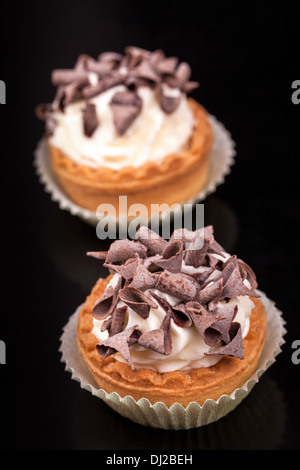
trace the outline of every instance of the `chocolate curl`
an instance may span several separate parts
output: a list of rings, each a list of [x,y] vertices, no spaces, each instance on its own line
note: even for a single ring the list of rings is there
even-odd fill
[[[227,345],[230,341],[230,331],[231,325],[237,313],[238,309],[237,305],[220,305],[213,309],[211,313],[215,315],[218,315],[223,318],[215,323],[214,328],[220,331],[221,335],[221,340]]]
[[[47,103],[42,103],[38,105],[37,105],[34,110],[36,117],[40,120],[45,122],[45,136],[48,137],[52,136],[56,125],[56,121],[53,117],[52,110],[52,105]]]
[[[95,304],[93,308],[92,313],[95,318],[99,320],[104,319],[112,312],[113,306],[114,288],[110,285],[105,291]]]
[[[122,265],[118,265],[107,263],[105,263],[102,265],[112,271],[116,272],[126,280],[132,280],[135,275],[138,265],[143,261],[139,258],[138,254],[134,259],[130,258]]]
[[[136,254],[141,258],[146,258],[147,254],[147,250],[145,246],[138,242],[131,240],[125,239],[120,240],[116,240],[111,244],[106,257],[105,262],[108,263],[124,262],[130,258],[134,258]]]
[[[151,295],[157,302],[165,311],[167,313],[172,314],[172,307],[169,303],[169,302],[159,296],[155,293],[154,292],[150,292]]]
[[[120,75],[116,75],[114,76],[106,76],[101,79],[96,85],[89,85],[85,87],[82,91],[82,94],[83,98],[88,99],[92,98],[103,92],[107,90],[123,83],[125,78]]]
[[[258,286],[257,279],[256,281],[256,276],[254,272],[250,266],[240,259],[238,259],[237,262],[239,267],[242,280],[247,279],[250,284],[252,289],[256,289]]]
[[[208,251],[208,253],[213,254],[224,256],[224,253],[226,253],[226,251],[214,238],[213,233],[211,235]],[[213,232],[213,228],[211,228],[212,232]],[[220,260],[217,260],[217,262],[220,262]],[[216,259],[215,256],[214,258]]]
[[[95,60],[91,58],[90,57],[87,61],[87,67],[89,72],[91,72],[95,73],[100,77],[102,77],[109,74],[112,70],[113,66],[113,64],[108,62],[100,62]]]
[[[107,256],[108,252],[109,251],[101,251],[97,252],[93,251],[89,251],[91,252],[87,252],[86,255],[94,258],[100,260],[105,260]]]
[[[163,269],[175,273],[180,272],[182,263],[183,253],[183,244],[181,240],[174,240],[169,242],[165,248],[162,253],[162,258],[155,261],[156,265]]]
[[[180,303],[174,306],[171,306],[168,301],[162,298],[152,291],[151,294],[157,302],[166,312],[166,313],[170,313],[170,314],[174,321],[177,326],[184,328],[191,326],[192,322],[188,312],[187,311],[184,303]]]
[[[74,82],[87,82],[88,80],[88,75],[86,71],[69,69],[58,69],[52,71],[51,78],[52,84],[55,86],[68,85]]]
[[[182,90],[183,92],[187,94],[191,92],[197,88],[198,88],[200,84],[199,83],[198,81],[188,81],[187,83],[183,85]]]
[[[119,63],[120,63],[123,58],[123,55],[115,52],[111,52],[110,51],[102,53],[98,56],[98,61],[103,62],[111,63],[111,64],[115,65]]]
[[[85,108],[83,111],[83,127],[85,136],[90,137],[92,136],[94,132],[97,128],[99,124],[99,121],[97,115],[96,109],[96,105],[92,103],[87,103]]]
[[[191,74],[191,69],[189,65],[185,62],[181,62],[177,68],[177,69],[173,75],[174,76],[167,76],[165,80],[168,85],[172,87],[177,87],[175,88],[183,89],[188,82]]]
[[[153,67],[158,74],[162,74],[173,75],[175,72],[176,67],[178,63],[178,58],[176,57],[172,57],[166,58],[161,56],[152,58],[154,56],[155,52],[151,56],[150,60],[153,65]]]
[[[204,286],[201,286],[201,290],[198,293],[196,297],[195,297],[198,302],[202,304],[205,304],[216,298],[218,298],[219,299],[222,293],[223,289],[224,282],[222,278],[220,278],[220,279],[207,282]]]
[[[242,334],[241,327],[240,323],[234,321],[231,325],[229,333],[230,338],[230,342],[226,345],[220,347],[213,351],[205,352],[205,355],[225,355],[235,357],[239,359],[244,359],[244,351]]]
[[[235,297],[239,295],[245,295],[255,297],[261,297],[253,289],[249,289],[243,282],[238,264],[236,255],[232,255],[224,264],[224,267],[217,279],[223,279],[223,284],[224,286],[222,292],[218,295],[219,300],[227,298],[231,298]]]
[[[144,265],[140,264],[139,263],[136,270],[131,283],[130,282],[130,287],[133,287],[140,290],[144,290],[154,288],[158,280],[158,274],[152,273],[147,270]]]
[[[202,228],[197,229],[194,233],[195,233],[195,238],[198,236],[203,238],[209,242],[209,246],[212,246],[214,242],[214,230],[212,225],[209,225]]]
[[[143,261],[143,265],[148,271],[153,272],[160,270],[160,268],[156,265],[156,261],[162,258],[161,257],[161,256],[157,254],[152,256],[151,256],[144,259]]]
[[[86,54],[81,54],[79,55],[74,67],[74,70],[82,72],[86,72],[88,67],[87,68],[87,64],[89,60],[93,60],[92,57]]]
[[[176,325],[182,328],[187,328],[191,326],[192,325],[192,321],[188,311],[187,310],[184,303],[180,303],[173,306],[172,307],[172,317]]]
[[[160,78],[153,69],[149,62],[147,60],[143,60],[138,66],[131,70],[130,75],[134,77],[142,78],[156,83],[159,82]]]
[[[156,254],[162,254],[164,250],[167,246],[168,244],[167,240],[166,240],[161,237],[156,233],[145,226],[141,226],[135,235],[135,239],[139,241],[148,248],[148,250]]]
[[[118,295],[122,285],[122,278],[120,277],[117,284],[115,288],[110,284],[102,295],[98,300],[92,309],[92,313],[95,318],[99,320],[103,320],[108,316],[113,313],[118,301]]]
[[[99,354],[103,359],[117,352],[119,352],[126,360],[132,369],[134,370],[134,366],[131,359],[129,347],[137,342],[139,337],[141,334],[138,329],[138,325],[135,325],[120,332],[108,338],[95,346]]]
[[[130,68],[132,68],[136,66],[143,60],[148,58],[151,54],[148,50],[141,48],[133,46],[127,46],[125,49],[125,56],[122,62],[121,63],[122,66],[124,60],[124,65]]]
[[[38,119],[42,121],[46,121],[50,115],[52,110],[52,105],[48,103],[41,103],[35,107],[35,114]]]
[[[171,316],[170,312],[167,312],[160,327],[160,329],[156,329],[148,331],[144,333],[139,337],[138,342],[140,345],[147,349],[150,349],[164,355],[169,355],[172,351],[172,340],[170,330],[170,324]]]
[[[204,271],[199,273],[194,273],[190,274],[191,277],[196,280],[200,287],[201,288],[205,287],[204,286],[204,284],[210,276],[214,271],[214,268],[212,268],[206,267],[208,268]],[[207,283],[206,284],[207,286]]]
[[[74,81],[66,85],[62,86],[61,86],[57,89],[62,91],[60,91],[61,96],[60,99],[63,107],[64,107],[73,102],[82,98],[83,97],[82,92],[83,88],[88,85],[89,85],[89,80],[87,74],[86,76],[80,79]]]
[[[188,245],[190,243],[194,240],[195,236],[195,232],[189,230],[185,228],[181,228],[179,229],[175,229],[173,233],[170,238],[170,241],[174,240],[174,239],[183,241],[184,247],[185,249]]]
[[[181,96],[178,96],[174,97],[165,95],[162,89],[160,89],[159,94],[159,102],[162,110],[167,114],[172,114],[177,109],[179,105],[181,100]]]
[[[199,287],[196,281],[192,277],[187,275],[183,273],[173,273],[166,271],[164,271],[159,274],[159,278],[157,283],[156,288],[161,291],[181,299],[185,301],[189,301],[195,299]]]
[[[222,338],[222,335],[220,331],[216,326],[218,321],[222,320],[225,317],[212,313],[208,313],[206,309],[198,302],[194,301],[186,303],[186,308],[190,315],[197,330],[207,345],[214,347],[219,343]]]
[[[106,330],[108,331],[109,335],[109,337],[113,336],[117,334],[123,330],[125,326],[125,322],[127,309],[127,306],[122,306],[124,307],[116,308],[114,311],[112,316],[103,321],[102,325],[101,326],[101,330],[102,332]],[[109,356],[115,352],[115,350],[111,348],[107,348],[106,355],[105,357]]]
[[[150,310],[150,308],[158,308],[157,304],[149,297],[140,290],[130,286],[127,286],[120,290],[119,295],[120,300],[121,300],[139,315],[144,319],[148,318]]]
[[[210,225],[205,227],[198,229],[194,231],[191,231],[185,228],[175,229],[171,237],[170,236],[170,241],[176,239],[182,240],[184,244],[184,248],[188,249],[191,243],[197,238],[207,240],[210,248],[213,244],[214,240],[213,231],[213,226]]]
[[[119,135],[123,135],[139,114],[142,108],[142,101],[140,97],[135,93],[130,91],[125,91],[123,92],[118,92],[113,95],[110,105],[112,110],[114,124],[116,128]]]
[[[207,252],[206,255],[206,260],[209,266],[213,268],[213,270],[217,269],[218,266],[222,267],[223,263],[223,261],[222,261],[216,257],[211,253]]]
[[[125,326],[125,322],[127,310],[127,306],[126,305],[115,309],[112,315],[111,320],[109,327],[109,335],[110,337],[116,334],[117,334],[123,330]]]
[[[195,239],[189,244],[188,249],[185,250],[184,255],[184,260],[186,265],[192,266],[196,268],[204,264],[204,262],[207,252],[209,244],[209,241],[198,234],[197,233]]]

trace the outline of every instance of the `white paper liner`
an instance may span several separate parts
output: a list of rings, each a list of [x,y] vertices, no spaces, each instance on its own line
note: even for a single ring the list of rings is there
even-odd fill
[[[107,394],[103,389],[99,389],[82,357],[77,345],[76,334],[78,318],[82,305],[79,306],[64,327],[59,350],[62,354],[61,360],[65,363],[65,369],[71,373],[73,379],[79,382],[81,387],[101,399],[115,411],[139,424],[156,428],[177,430],[182,429],[189,429],[202,426],[218,420],[234,409],[248,394],[264,372],[275,362],[276,356],[280,353],[286,331],[281,311],[275,305],[263,292],[258,291],[261,296],[261,300],[266,308],[267,324],[267,330],[265,344],[256,371],[248,381],[229,395],[222,395],[217,401],[210,399],[206,400],[202,406],[195,402],[191,402],[186,408],[177,402],[168,408],[164,403],[158,402],[152,405],[148,399],[144,398],[137,401],[132,396],[121,397],[115,392]]]
[[[182,201],[182,204],[195,204],[203,200],[211,193],[215,191],[218,185],[224,183],[226,175],[228,175],[234,162],[235,153],[235,144],[226,128],[213,116],[209,114],[209,120],[212,126],[214,134],[214,140],[210,160],[210,166],[207,183],[200,193],[196,195],[188,201]],[[60,184],[51,167],[46,139],[42,138],[38,143],[37,147],[34,152],[34,164],[41,183],[43,184],[46,192],[50,193],[51,199],[59,204],[60,209],[69,211],[72,215],[77,216],[86,222],[94,226],[98,224],[99,218],[95,212],[86,209],[74,203],[64,191]],[[160,216],[162,220],[169,215],[167,211]],[[145,219],[144,224],[148,223]]]

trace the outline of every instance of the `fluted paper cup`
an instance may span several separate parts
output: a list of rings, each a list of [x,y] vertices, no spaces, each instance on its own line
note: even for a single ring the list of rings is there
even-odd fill
[[[281,352],[281,347],[284,342],[285,328],[282,313],[270,299],[262,292],[258,291],[266,310],[267,322],[267,329],[265,343],[256,371],[248,381],[229,395],[223,395],[217,400],[207,399],[202,406],[195,402],[191,402],[185,407],[178,403],[174,403],[170,408],[161,402],[151,404],[147,398],[142,398],[137,401],[131,396],[120,397],[116,392],[108,393],[104,390],[98,388],[78,349],[76,336],[78,317],[82,306],[79,306],[75,312],[69,319],[63,330],[60,348],[62,362],[65,362],[65,369],[70,372],[73,379],[79,382],[81,387],[102,400],[119,414],[139,424],[156,428],[175,430],[196,428],[218,420],[236,408],[239,403],[247,396],[262,375],[276,360],[277,355]]]
[[[217,120],[214,116],[209,115],[209,119],[213,129],[214,135],[214,140],[211,152],[209,173],[207,182],[204,188],[196,195],[188,201],[183,201],[179,204],[177,209],[172,210],[172,216],[176,217],[176,210],[181,211],[184,204],[194,205],[203,200],[211,193],[215,191],[218,185],[224,183],[225,177],[229,174],[234,163],[235,153],[235,144],[231,136],[222,123]],[[51,195],[51,199],[59,204],[60,209],[70,212],[72,215],[77,216],[92,226],[96,226],[99,221],[99,217],[97,213],[84,208],[76,204],[70,199],[61,186],[51,167],[48,148],[46,140],[44,138],[39,141],[34,153],[34,165],[40,181],[44,186],[45,191]],[[170,216],[169,211],[164,211],[160,218],[162,220]],[[113,222],[117,224],[122,223],[126,223],[122,220],[117,219]],[[150,220],[144,220],[142,225],[147,225]]]

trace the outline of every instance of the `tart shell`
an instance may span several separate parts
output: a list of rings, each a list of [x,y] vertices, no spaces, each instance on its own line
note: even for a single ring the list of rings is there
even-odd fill
[[[201,405],[208,399],[216,400],[223,395],[229,395],[236,389],[244,384],[252,375],[255,371],[264,345],[266,330],[266,316],[265,309],[261,301],[256,298],[252,298],[254,305],[250,318],[250,326],[248,334],[244,339],[244,359],[242,360],[233,357],[225,356],[216,364],[210,367],[193,369],[189,372],[176,371],[163,373],[159,373],[148,369],[132,370],[128,364],[118,361],[112,356],[102,359],[96,349],[98,341],[92,332],[93,324],[92,309],[96,301],[103,293],[111,277],[110,275],[105,279],[99,279],[88,296],[80,312],[77,328],[77,343],[82,356],[100,389],[104,389],[107,393],[116,392],[122,397],[129,395],[135,399],[146,398],[153,404],[157,402],[164,402],[168,407],[175,403],[179,403],[186,407],[190,402],[196,402]]]

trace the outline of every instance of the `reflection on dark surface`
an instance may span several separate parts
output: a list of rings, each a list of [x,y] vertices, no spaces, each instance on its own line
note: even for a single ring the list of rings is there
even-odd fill
[[[107,250],[112,240],[101,240],[97,238],[96,232],[96,228],[92,227],[76,217],[74,217],[60,210],[55,210],[51,212],[51,217],[45,220],[46,227],[44,232],[45,240],[45,244],[50,261],[55,264],[60,272],[69,279],[79,284],[85,291],[89,290],[96,280],[100,277],[105,277],[108,273],[107,269],[101,267],[103,263],[86,256],[87,251]],[[205,202],[204,217],[205,225],[213,225],[214,227],[216,240],[230,253],[234,248],[237,234],[237,221],[234,213],[230,207],[216,196],[212,195]],[[197,219],[193,216],[193,221]],[[60,226],[60,230],[56,229]]]
[[[72,430],[74,443],[77,449],[88,450],[173,450],[221,450],[240,449],[249,450],[253,449],[260,450],[275,449],[280,441],[286,425],[286,407],[282,394],[277,385],[266,373],[255,386],[248,396],[230,413],[218,421],[202,427],[188,430],[175,431],[156,429],[139,425],[121,416],[112,410],[101,400],[82,390],[70,404],[70,426]],[[139,438],[143,432],[143,439]]]

